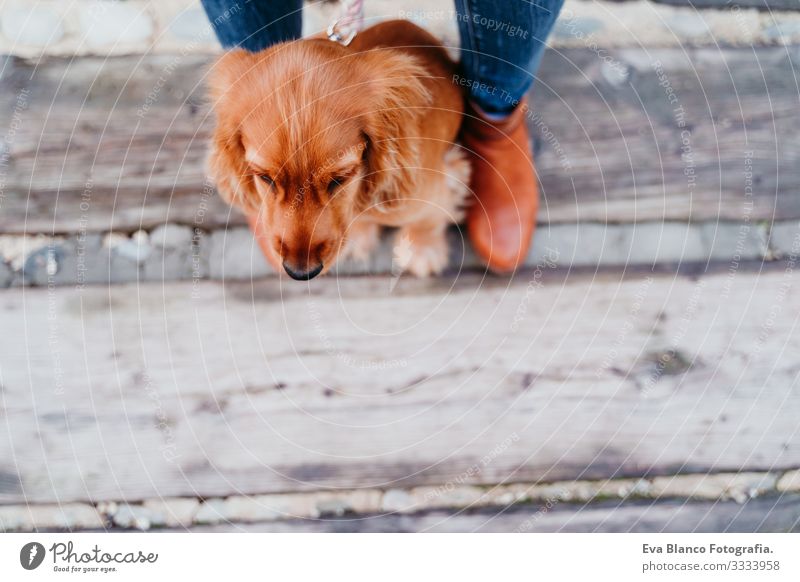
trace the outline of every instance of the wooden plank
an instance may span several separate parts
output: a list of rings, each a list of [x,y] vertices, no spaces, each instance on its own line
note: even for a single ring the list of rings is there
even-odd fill
[[[789,49],[776,47],[755,49],[617,49],[599,56],[587,49],[551,50],[545,57],[535,95],[535,115],[531,119],[544,200],[542,222],[684,220],[750,219],[800,218],[800,199],[795,195],[800,181],[796,74]],[[3,175],[5,198],[0,209],[0,232],[130,231],[171,221],[210,228],[244,222],[205,189],[203,164],[211,120],[202,87],[208,60],[197,56],[133,56],[108,58],[46,59],[36,64],[12,58],[6,60],[0,92],[3,127],[9,127],[16,114],[15,132],[4,136],[4,148],[9,155]],[[745,195],[745,171],[753,173],[753,197]],[[691,159],[684,157],[682,132],[687,130]],[[685,172],[694,172],[696,179],[691,185]],[[677,100],[672,101],[665,88],[668,84]],[[683,107],[680,121],[674,109]],[[663,74],[652,65],[661,62]],[[752,211],[744,208],[752,200]]]
[[[562,532],[585,533],[604,532],[657,533],[737,533],[800,532],[800,495],[785,495],[780,497],[753,499],[741,504],[732,501],[702,502],[684,500],[612,502],[594,503],[579,505],[562,504],[549,509],[534,505],[512,506],[501,511],[491,510],[447,512],[439,511],[416,515],[353,516],[349,517],[248,524],[231,523],[190,528],[193,532],[435,532],[448,533],[471,532],[494,533],[545,533]]]
[[[795,355],[800,349],[798,290],[795,271],[723,274],[696,280],[681,276],[572,275],[546,271],[521,274],[512,282],[473,275],[427,281],[401,279],[392,292],[389,278],[325,279],[308,286],[265,280],[248,284],[184,283],[104,288],[12,289],[0,294],[4,333],[0,335],[0,448],[0,502],[64,502],[72,500],[134,500],[171,496],[215,496],[329,488],[386,488],[429,484],[527,482],[737,470],[779,470],[800,466],[798,369]]]

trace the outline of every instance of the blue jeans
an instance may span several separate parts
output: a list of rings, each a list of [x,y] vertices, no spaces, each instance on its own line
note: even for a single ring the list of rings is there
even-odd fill
[[[564,0],[455,0],[457,19],[461,40],[461,64],[463,75],[467,77],[471,100],[486,112],[500,115],[510,112],[530,88],[539,65],[547,38],[561,8]],[[217,36],[224,48],[240,47],[255,52],[281,41],[300,38],[302,28],[302,0],[201,0]]]

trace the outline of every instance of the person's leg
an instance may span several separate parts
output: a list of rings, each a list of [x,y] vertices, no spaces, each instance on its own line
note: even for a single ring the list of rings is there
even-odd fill
[[[563,4],[563,0],[455,0],[462,48],[461,53],[461,69],[468,81],[470,99],[484,111],[490,114],[509,113],[524,96],[532,83],[545,48],[545,43]]]
[[[538,185],[525,121],[529,112],[524,97],[532,83],[544,49],[546,40],[564,0],[456,0],[462,44],[461,58],[462,84],[468,87],[468,102],[461,137],[462,143],[471,157],[473,169],[471,185],[476,199],[467,214],[467,227],[473,247],[492,270],[504,272],[513,270],[524,262],[533,235],[539,203]]]
[[[279,42],[300,38],[302,30],[302,0],[201,0],[203,6],[217,37],[224,48],[240,47],[255,53]]]

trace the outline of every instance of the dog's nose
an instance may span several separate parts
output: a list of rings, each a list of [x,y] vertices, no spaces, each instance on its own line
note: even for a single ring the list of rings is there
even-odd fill
[[[313,267],[306,269],[297,269],[293,268],[284,260],[283,265],[286,272],[292,279],[300,281],[306,281],[312,279],[321,273],[323,269],[323,264],[321,263]]]

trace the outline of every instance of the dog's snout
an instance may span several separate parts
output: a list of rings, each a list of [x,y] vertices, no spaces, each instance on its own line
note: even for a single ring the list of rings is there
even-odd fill
[[[293,279],[301,281],[306,281],[314,278],[323,271],[327,252],[330,247],[330,242],[310,242],[301,237],[295,236],[289,245],[285,239],[277,237],[275,241],[276,250],[280,257],[285,272]]]
[[[321,263],[315,266],[309,266],[305,268],[298,268],[292,267],[287,261],[283,261],[283,267],[286,272],[292,279],[300,281],[306,281],[312,279],[321,273],[323,269],[323,264]]]

